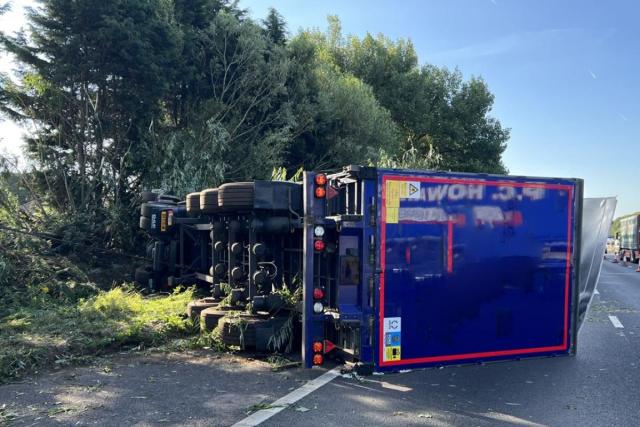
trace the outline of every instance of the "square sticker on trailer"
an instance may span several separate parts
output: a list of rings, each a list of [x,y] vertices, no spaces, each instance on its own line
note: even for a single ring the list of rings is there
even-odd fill
[[[383,330],[384,334],[384,348],[383,357],[384,361],[401,360],[401,318],[399,317],[384,318]]]
[[[384,318],[384,326],[383,328],[385,335],[386,333],[401,332],[401,317],[390,317],[388,318]]]
[[[410,181],[405,183],[406,185],[406,189],[404,193],[404,198],[406,199],[410,199],[419,200],[421,195],[421,193],[420,188],[421,190],[420,182],[414,182]]]

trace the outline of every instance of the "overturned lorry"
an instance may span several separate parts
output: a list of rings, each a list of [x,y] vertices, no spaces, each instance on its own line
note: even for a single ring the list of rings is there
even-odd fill
[[[239,341],[258,349],[274,349],[274,337],[285,327],[293,343],[300,346],[304,366],[320,365],[333,354],[379,371],[438,365],[576,353],[577,331],[588,302],[592,289],[586,293],[579,290],[581,213],[583,207],[582,180],[398,170],[350,166],[337,173],[303,172],[303,182],[259,181],[226,184],[187,195],[184,201],[152,196],[142,206],[140,224],[151,236],[147,251],[152,266],[136,272],[137,280],[154,288],[195,283],[210,287],[211,296],[200,302],[210,326],[217,325],[227,342]],[[225,306],[244,307],[242,338],[234,334],[225,316]],[[286,304],[286,296],[297,295],[297,304]]]

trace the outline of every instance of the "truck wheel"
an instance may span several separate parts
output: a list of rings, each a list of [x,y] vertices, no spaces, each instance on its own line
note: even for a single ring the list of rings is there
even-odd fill
[[[139,222],[139,226],[141,229],[148,230],[150,227],[150,223],[151,225],[150,219],[144,216],[141,216]]]
[[[200,327],[202,331],[210,331],[216,328],[218,324],[218,321],[228,313],[227,311],[221,310],[217,306],[207,308],[201,311],[200,316]]]
[[[216,308],[218,305],[218,303],[204,300],[197,300],[189,303],[187,307],[187,314],[192,320],[196,320],[200,315],[202,311],[208,308]]]
[[[153,274],[148,268],[144,267],[138,267],[140,268],[136,268],[135,272],[134,277],[135,282],[139,284],[141,286],[148,286],[148,281],[152,278]]]
[[[254,204],[254,182],[239,182],[237,183],[231,183],[225,184],[219,187],[218,196],[218,205],[223,209],[253,208]]]
[[[140,197],[141,201],[144,202],[156,201],[158,196],[156,193],[149,191],[142,191]]]
[[[201,212],[200,207],[200,194],[198,191],[193,193],[189,193],[186,197],[186,210],[188,214],[197,215]]]
[[[199,207],[202,213],[209,214],[213,214],[219,212],[218,199],[218,188],[209,188],[211,189],[206,189],[199,193]]]
[[[266,320],[261,316],[244,314],[240,314],[233,317],[224,317],[219,320],[218,324],[220,332],[220,339],[225,345],[232,346],[238,346],[242,348],[255,348],[256,344],[256,326]]]

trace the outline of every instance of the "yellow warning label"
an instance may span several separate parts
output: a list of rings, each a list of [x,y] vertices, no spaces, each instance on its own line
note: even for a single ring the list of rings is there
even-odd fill
[[[407,187],[405,183],[401,181],[387,181],[386,186],[386,207],[399,207],[400,198],[406,197],[407,191]]]
[[[402,198],[406,198],[408,195],[408,185],[404,182],[400,181],[396,183],[398,187],[398,191],[401,199]]]
[[[388,346],[390,347],[385,347],[385,358],[384,356],[385,361],[388,361],[401,360],[401,347],[399,346]]]
[[[386,210],[386,223],[391,224],[398,224],[399,208],[397,207],[387,207]]]
[[[407,193],[407,187],[405,182],[401,181],[395,181],[391,180],[386,182],[385,204],[386,206],[386,222],[393,224],[398,223],[398,214],[400,203],[400,198],[406,197]]]

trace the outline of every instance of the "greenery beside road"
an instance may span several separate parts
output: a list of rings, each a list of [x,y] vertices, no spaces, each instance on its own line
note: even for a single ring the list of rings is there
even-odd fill
[[[45,367],[61,367],[77,363],[84,363],[109,352],[130,348],[142,348],[159,345],[173,338],[184,336],[197,330],[191,321],[184,317],[185,306],[194,297],[191,290],[179,291],[167,296],[144,297],[133,289],[125,287],[118,287],[107,291],[99,291],[89,298],[63,302],[44,296],[27,304],[17,304],[11,307],[4,307],[0,323],[0,383],[16,379]]]
[[[197,326],[183,316],[187,303],[194,298],[192,289],[177,291],[170,295],[145,296],[131,286],[121,284],[133,268],[127,259],[114,259],[101,253],[85,252],[78,254],[74,246],[54,240],[36,238],[26,234],[0,231],[0,383],[13,380],[46,367],[58,367],[88,361],[97,356],[122,349],[155,346],[177,337],[181,337],[197,331]],[[17,200],[0,178],[0,225],[18,228],[29,224],[33,230],[47,229],[44,223],[60,221],[53,210],[45,216],[36,215],[26,222],[21,218]],[[125,264],[117,268],[117,261]]]

